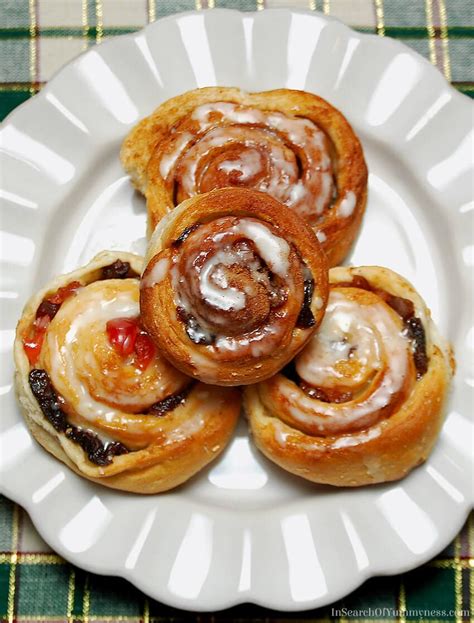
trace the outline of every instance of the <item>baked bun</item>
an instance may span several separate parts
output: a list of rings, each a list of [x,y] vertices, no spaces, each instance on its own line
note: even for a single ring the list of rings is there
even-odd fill
[[[150,233],[164,215],[184,200],[201,193],[224,187],[245,187],[268,193],[306,219],[316,232],[327,254],[331,266],[341,264],[357,234],[365,208],[367,195],[367,170],[361,145],[351,126],[340,112],[323,99],[308,92],[284,89],[250,94],[236,88],[211,87],[190,91],[165,102],[132,130],[123,143],[121,154],[122,163],[137,188],[146,195]]]
[[[229,440],[239,415],[240,397],[236,390],[211,387],[195,382],[174,368],[163,358],[139,322],[139,277],[144,261],[137,255],[115,252],[102,252],[83,268],[55,279],[28,301],[17,327],[15,344],[16,390],[28,427],[41,445],[81,476],[113,488],[142,493],[154,493],[172,488],[187,480],[217,456]]]
[[[330,295],[325,317],[318,331],[288,369],[266,381],[246,389],[244,399],[254,440],[258,448],[270,459],[286,470],[314,482],[340,486],[358,486],[400,479],[429,456],[445,417],[443,408],[454,366],[451,350],[439,335],[430,317],[430,312],[417,292],[404,278],[387,269],[378,267],[338,268],[330,270]]]
[[[161,221],[150,241],[141,286],[140,306],[143,325],[163,353],[178,369],[202,381],[218,385],[237,385],[253,383],[273,375],[294,357],[310,338],[323,317],[328,291],[328,272],[325,254],[309,226],[294,213],[267,194],[245,189],[227,188],[196,196],[185,201]]]

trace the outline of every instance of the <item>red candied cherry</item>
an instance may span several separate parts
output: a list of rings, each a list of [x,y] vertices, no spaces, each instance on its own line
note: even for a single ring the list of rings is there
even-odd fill
[[[107,322],[106,329],[110,343],[121,356],[126,357],[130,355],[134,352],[136,340],[139,333],[139,327],[136,319],[130,318],[117,318]]]
[[[135,355],[136,353],[135,362],[136,366],[142,371],[146,369],[153,359],[156,351],[155,346],[152,340],[147,333],[142,331],[136,338],[135,347]]]

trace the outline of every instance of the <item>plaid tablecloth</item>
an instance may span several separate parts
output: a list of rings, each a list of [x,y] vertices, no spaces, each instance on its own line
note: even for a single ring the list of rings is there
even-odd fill
[[[423,620],[430,621],[472,621],[474,614],[474,516],[453,543],[436,559],[417,570],[402,576],[372,579],[347,598],[327,608],[290,615],[272,612],[252,605],[240,606],[224,612],[201,616],[173,609],[151,601],[124,580],[95,576],[74,568],[52,552],[37,534],[25,512],[4,498],[0,498],[0,618],[9,622],[88,621],[92,622],[209,621],[251,620],[352,621],[378,620],[391,621]],[[12,109],[35,93],[61,66],[83,50],[111,36],[132,31],[159,17],[183,10],[227,7],[245,10],[263,10],[268,7],[287,6],[320,10],[337,17],[359,30],[397,38],[427,57],[463,93],[474,97],[474,0],[237,0],[0,0],[0,114],[2,118]]]

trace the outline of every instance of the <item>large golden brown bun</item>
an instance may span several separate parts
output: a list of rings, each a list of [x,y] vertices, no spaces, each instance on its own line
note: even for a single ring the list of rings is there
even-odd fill
[[[119,412],[116,424],[109,424],[98,415],[94,422],[84,419],[80,409],[74,414],[73,392],[61,396],[69,404],[67,414],[68,424],[86,431],[90,429],[107,440],[123,442],[131,451],[113,456],[107,464],[94,463],[84,448],[45,416],[29,382],[30,370],[45,368],[52,381],[61,371],[55,371],[51,365],[52,358],[49,337],[62,340],[63,327],[81,313],[81,297],[85,296],[88,288],[94,288],[95,296],[104,288],[104,293],[114,289],[134,292],[138,310],[138,278],[142,269],[143,259],[125,252],[107,251],[98,255],[87,265],[71,273],[55,278],[28,301],[18,324],[14,349],[16,370],[15,377],[16,391],[26,423],[36,440],[49,452],[81,476],[108,487],[139,493],[154,493],[170,489],[186,481],[219,455],[230,439],[240,411],[240,396],[238,390],[230,390],[193,383],[160,358],[158,373],[167,375],[167,382],[184,388],[185,392],[174,408],[142,415],[135,413]],[[53,320],[49,324],[39,360],[33,367],[24,350],[24,338],[28,336],[41,302],[73,282],[79,282],[83,287],[73,300],[63,303]],[[78,338],[78,349],[73,364],[78,370],[84,359],[89,365],[91,356],[101,357],[94,352],[97,342],[86,353],[88,334]],[[129,275],[124,279],[104,280],[103,269],[117,261],[130,265]],[[112,367],[113,372],[120,386],[120,368]],[[153,391],[160,391],[159,384],[154,382]],[[91,340],[95,339],[94,328],[91,324]],[[100,386],[101,378],[95,380]]]
[[[400,385],[400,391],[391,396],[392,404],[378,404],[379,412],[365,414],[371,423],[357,428],[357,419],[349,425],[351,415],[362,402],[357,403],[357,392],[347,412],[341,411],[346,403],[328,402],[321,403],[320,389],[312,388],[314,398],[294,381],[280,373],[270,380],[245,389],[244,401],[254,442],[267,457],[284,469],[313,482],[341,486],[357,486],[401,479],[416,466],[426,460],[434,446],[445,416],[445,404],[454,367],[454,361],[450,347],[440,336],[431,318],[428,308],[414,288],[402,277],[386,268],[376,267],[345,268],[339,267],[330,270],[331,293],[337,290],[356,304],[372,303],[372,297],[383,297],[405,314],[410,305],[402,302],[407,300],[413,304],[414,312],[413,317],[421,320],[426,341],[426,361],[420,356],[419,361],[405,370],[406,377]],[[312,342],[302,354],[303,374],[308,366],[317,364],[313,354],[325,355],[320,343],[318,351]],[[314,416],[298,421],[290,421],[300,416],[294,411],[301,407],[307,414],[314,408]],[[332,411],[332,416],[322,420],[318,413],[319,408]],[[335,314],[337,309],[330,295],[327,315]],[[340,385],[351,382],[344,377],[343,367],[339,361]],[[313,341],[324,339],[327,329],[323,323],[321,330],[323,337],[316,333]],[[412,358],[415,346],[407,340],[408,358]],[[323,388],[327,392],[334,391],[333,396],[341,395],[334,386]],[[370,291],[366,293],[364,281],[354,282],[359,277],[370,285]],[[394,361],[387,360],[382,366],[395,366]],[[351,288],[350,283],[355,283],[360,287]],[[345,344],[339,342],[338,348],[343,349]],[[390,308],[382,312],[390,315]],[[386,297],[384,292],[397,298]],[[318,366],[316,374],[323,368]]]

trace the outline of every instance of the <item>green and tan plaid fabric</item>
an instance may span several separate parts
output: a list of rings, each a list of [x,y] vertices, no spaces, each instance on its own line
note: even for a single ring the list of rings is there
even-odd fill
[[[124,580],[95,576],[74,568],[52,552],[37,534],[25,512],[13,503],[0,497],[0,616],[2,621],[41,622],[106,622],[193,621],[200,622],[277,620],[286,621],[361,621],[372,620],[395,621],[472,621],[474,614],[474,516],[457,538],[437,559],[417,570],[402,576],[372,579],[349,597],[325,609],[290,615],[272,612],[252,605],[240,606],[224,612],[199,616],[170,608],[149,600]],[[183,10],[223,7],[251,10],[282,6],[319,10],[339,18],[360,31],[398,38],[433,62],[461,92],[474,96],[473,40],[474,36],[474,0],[102,0],[0,0],[0,118],[40,89],[60,67],[85,49],[111,36],[136,30],[159,17]]]
[[[319,10],[339,18],[360,31],[377,33],[381,36],[390,36],[401,40],[433,62],[459,90],[474,97],[474,68],[472,47],[474,38],[474,0],[0,0],[0,113],[4,116],[13,108],[36,92],[64,64],[89,47],[111,36],[133,31],[158,18],[179,11],[223,7],[252,10],[283,6]]]
[[[92,575],[73,567],[51,551],[36,533],[26,513],[16,505],[0,496],[0,616],[2,621],[29,623],[65,622],[155,623],[172,622],[218,623],[230,621],[267,623],[271,620],[280,622],[355,621],[382,621],[386,622],[425,621],[432,623],[443,621],[472,621],[474,612],[474,514],[453,543],[433,561],[416,570],[401,576],[371,579],[350,596],[326,608],[294,614],[280,613],[251,605],[243,605],[218,613],[199,615],[171,608],[148,599],[124,580]]]

